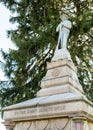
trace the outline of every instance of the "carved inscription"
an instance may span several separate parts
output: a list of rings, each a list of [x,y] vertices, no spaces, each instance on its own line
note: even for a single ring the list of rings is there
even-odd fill
[[[53,111],[53,108],[41,108],[40,107],[39,112],[48,112],[49,110],[49,112]]]
[[[44,113],[45,114],[52,113],[50,114],[55,113],[57,113],[62,111],[67,108],[66,107],[65,105],[61,105],[59,106],[54,106],[39,108],[41,107],[37,108],[39,107],[35,108],[29,108],[22,110],[16,110],[15,109],[14,114],[16,117],[20,117],[21,115],[21,117],[26,116],[31,116],[40,115]]]
[[[20,111],[15,111],[15,115],[22,115],[26,114],[26,111],[24,110],[18,110]]]
[[[35,114],[36,110],[37,109],[26,109],[24,110],[19,110],[15,111],[15,115],[18,116],[24,115],[22,116],[27,115],[31,114],[31,115]]]
[[[65,109],[65,105],[62,106],[53,108],[55,109],[53,110],[55,111],[64,110]]]
[[[37,111],[34,109],[30,110],[32,109],[28,109],[27,112],[27,114],[34,113]]]

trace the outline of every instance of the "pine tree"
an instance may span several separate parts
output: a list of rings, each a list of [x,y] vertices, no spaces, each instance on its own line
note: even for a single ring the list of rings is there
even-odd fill
[[[93,66],[92,68],[93,62],[93,53],[92,55],[93,49],[93,35],[92,37],[93,31],[93,11],[92,7],[93,5],[92,0],[87,1],[85,0],[66,0],[62,1],[58,0],[14,0],[0,0],[1,3],[2,1],[5,5],[12,13],[16,13],[16,16],[12,16],[10,20],[11,23],[17,23],[17,29],[8,31],[8,34],[14,44],[16,45],[17,49],[15,50],[11,49],[6,55],[6,53],[2,51],[2,54],[6,62],[5,63],[5,67],[4,71],[8,78],[9,79],[7,88],[1,81],[1,83],[2,87],[0,88],[1,94],[0,94],[2,106],[4,106],[8,105],[29,99],[30,99],[36,96],[36,92],[40,89],[40,84],[41,80],[44,76],[47,70],[46,69],[47,62],[50,62],[54,52],[57,42],[57,37],[58,35],[55,30],[60,20],[59,13],[63,14],[65,13],[72,22],[73,26],[71,30],[70,36],[68,42],[68,49],[70,52],[73,60],[78,69],[78,76],[80,81],[88,98],[93,101],[92,93],[93,85],[93,80],[92,82],[93,76]]]

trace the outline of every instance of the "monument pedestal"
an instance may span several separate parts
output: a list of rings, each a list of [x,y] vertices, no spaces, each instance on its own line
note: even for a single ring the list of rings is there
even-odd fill
[[[49,62],[47,66],[47,71],[46,75],[42,81],[41,86],[41,90],[37,93],[37,97],[31,100],[28,100],[24,102],[9,106],[9,107],[4,108],[4,115],[3,119],[5,120],[5,124],[9,123],[10,121],[10,125],[8,124],[7,130],[93,130],[93,104],[87,100],[87,99],[84,95],[82,87],[79,82],[77,77],[76,70],[76,69],[72,61],[69,52],[65,49],[66,50],[62,50],[64,49],[57,51],[53,58],[50,64]],[[16,125],[12,125],[15,127],[11,129],[11,123]],[[62,51],[62,53],[59,52]]]

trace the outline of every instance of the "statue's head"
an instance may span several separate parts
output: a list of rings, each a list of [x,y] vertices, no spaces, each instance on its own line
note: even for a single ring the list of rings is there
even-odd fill
[[[61,20],[64,21],[68,19],[66,15],[64,15],[64,14],[60,16]]]

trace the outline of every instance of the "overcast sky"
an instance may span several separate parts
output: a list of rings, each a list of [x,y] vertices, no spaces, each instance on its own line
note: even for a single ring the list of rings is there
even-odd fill
[[[9,23],[9,19],[11,14],[10,14],[9,10],[4,7],[4,6],[0,4],[0,48],[3,48],[6,52],[9,48],[14,47],[12,43],[8,37],[7,39],[7,31],[6,33],[7,30],[12,28],[14,26],[10,24],[12,23]]]
[[[10,13],[8,9],[3,5],[0,4],[0,49],[4,49],[2,50],[7,51],[10,49],[8,48],[14,48],[14,46],[9,38],[7,38],[7,30],[8,30],[14,27],[13,24],[12,26],[10,22],[9,24],[9,19],[11,14]],[[1,68],[0,71],[0,80],[1,80],[5,79],[4,74],[3,75]],[[0,56],[0,60],[2,60],[1,55]]]
[[[5,51],[8,51],[9,48],[14,48],[14,47],[10,39],[8,38],[7,37],[7,33],[6,32],[7,30],[12,28],[13,27],[9,22],[10,15],[11,15],[8,9],[7,9],[2,5],[0,3],[0,50],[1,48]],[[1,80],[5,79],[4,75],[1,69],[0,70],[0,80]],[[5,126],[4,128],[3,124],[0,123],[0,130],[5,130]],[[0,60],[2,60],[1,55],[0,56]],[[1,123],[1,118],[0,121]]]

